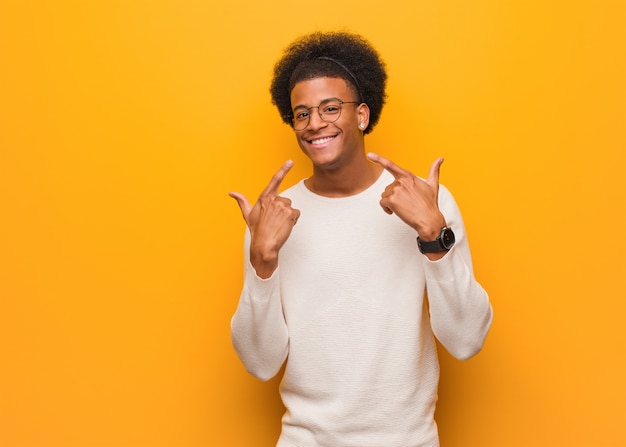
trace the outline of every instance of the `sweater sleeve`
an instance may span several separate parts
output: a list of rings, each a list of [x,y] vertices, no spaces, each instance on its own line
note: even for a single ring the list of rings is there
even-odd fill
[[[245,244],[244,283],[237,309],[231,320],[231,335],[234,348],[248,372],[263,381],[271,379],[280,369],[287,356],[289,343],[288,331],[283,312],[280,293],[279,267],[270,278],[264,279],[258,277],[249,259],[249,233],[246,232]]]
[[[426,277],[426,284],[432,329],[434,334],[451,355],[462,360],[469,359],[481,350],[492,322],[492,309],[487,293],[474,277],[471,255],[462,218],[458,206],[449,191],[440,185],[439,201],[440,208],[446,219],[448,225],[455,232],[456,244],[441,260],[431,261],[424,257],[424,266]]]

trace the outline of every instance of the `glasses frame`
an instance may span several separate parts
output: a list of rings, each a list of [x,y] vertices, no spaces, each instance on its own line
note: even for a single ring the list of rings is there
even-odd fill
[[[321,120],[325,122],[330,124],[336,122],[340,118],[343,104],[362,104],[362,101],[343,101],[337,98],[330,98],[321,102],[318,106],[306,107],[298,107],[298,110],[307,110],[309,114],[306,120],[301,121],[297,122],[295,117],[297,112],[293,111],[289,114],[289,118],[295,131],[300,131],[305,129],[309,126],[312,113],[311,114],[312,109],[317,109],[318,114]],[[339,105],[339,112],[333,120],[329,121],[324,118],[322,112],[320,111],[320,107],[327,103],[335,103],[336,101]]]

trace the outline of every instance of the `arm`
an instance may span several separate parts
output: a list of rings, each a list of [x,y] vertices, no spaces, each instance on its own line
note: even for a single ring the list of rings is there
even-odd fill
[[[430,308],[431,326],[435,335],[451,354],[460,359],[470,358],[481,349],[492,320],[492,311],[487,294],[474,277],[470,252],[460,212],[450,192],[439,185],[439,171],[443,159],[436,160],[431,166],[427,180],[423,180],[389,160],[371,152],[368,157],[388,170],[396,180],[385,188],[380,203],[384,211],[390,214],[394,213],[408,225],[415,229],[418,235],[425,240],[434,240],[443,226],[452,227],[456,237],[456,244],[449,252],[427,253],[423,259],[426,278],[426,285]]]
[[[440,206],[448,225],[455,231],[456,242],[453,248],[440,260],[432,261],[424,256],[424,264],[432,330],[436,337],[454,357],[465,360],[479,352],[483,345],[492,321],[492,310],[487,293],[477,281],[474,276],[470,251],[462,218],[456,202],[447,189],[440,187]]]
[[[288,238],[300,215],[299,211],[291,207],[291,201],[278,195],[279,186],[293,163],[288,160],[272,178],[253,207],[242,193],[233,192],[229,194],[237,201],[248,228],[245,240],[244,284],[237,310],[231,321],[231,334],[234,348],[248,371],[262,380],[268,380],[276,374],[287,356],[288,348],[288,333],[282,310],[278,264],[278,253]]]
[[[270,278],[264,279],[258,276],[249,259],[249,233],[246,231],[246,244],[244,270],[244,283],[237,309],[231,321],[231,335],[234,348],[249,373],[262,380],[269,380],[277,373],[287,356],[288,350],[288,333],[282,310],[279,285],[279,269],[275,270]]]

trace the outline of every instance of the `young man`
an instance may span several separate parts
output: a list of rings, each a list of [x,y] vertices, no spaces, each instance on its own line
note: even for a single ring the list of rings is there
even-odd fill
[[[253,205],[240,193],[229,194],[238,202],[247,225],[244,285],[231,327],[234,347],[249,372],[264,381],[273,377],[287,360],[280,391],[286,410],[277,447],[433,447],[439,445],[434,415],[439,374],[435,336],[455,358],[467,359],[480,351],[493,318],[488,296],[475,279],[462,217],[450,192],[438,183],[441,158],[433,163],[426,181],[379,155],[365,152],[364,137],[377,123],[385,98],[386,70],[376,51],[362,37],[347,33],[313,33],[294,42],[276,64],[271,88],[272,98],[284,121],[294,129],[298,144],[312,162],[313,175],[279,194],[279,187],[293,163],[285,162]]]

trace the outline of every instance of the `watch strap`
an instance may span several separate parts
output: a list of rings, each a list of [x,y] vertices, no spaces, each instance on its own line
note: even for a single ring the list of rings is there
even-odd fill
[[[446,250],[442,245],[441,241],[439,237],[433,241],[423,241],[418,237],[417,239],[418,247],[422,253],[436,253]]]
[[[451,249],[455,241],[454,234],[451,229],[447,227],[443,227],[440,233],[436,239],[432,241],[424,241],[417,237],[417,244],[420,252],[424,254],[429,253],[437,253]]]

